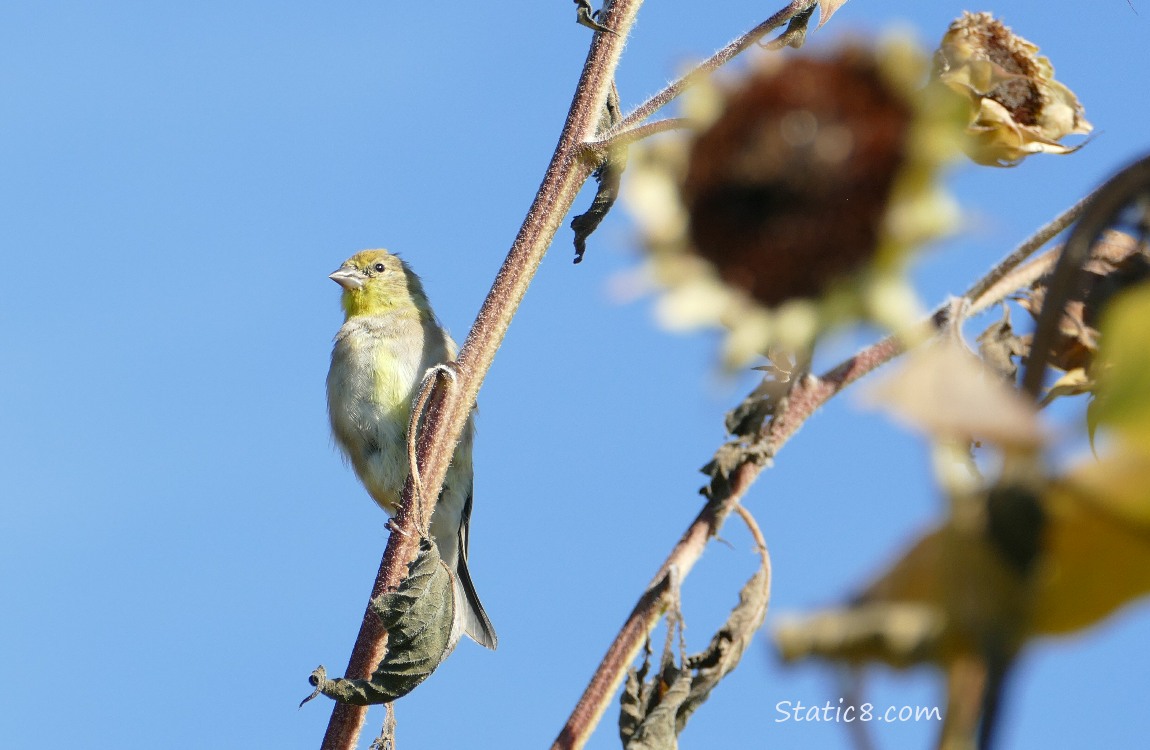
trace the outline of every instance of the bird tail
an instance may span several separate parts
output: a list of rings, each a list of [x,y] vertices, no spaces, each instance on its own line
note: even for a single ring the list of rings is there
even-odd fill
[[[480,645],[493,650],[497,648],[498,638],[493,626],[484,609],[476,592],[468,570],[465,553],[459,556],[454,585],[456,603],[462,618],[463,631]]]

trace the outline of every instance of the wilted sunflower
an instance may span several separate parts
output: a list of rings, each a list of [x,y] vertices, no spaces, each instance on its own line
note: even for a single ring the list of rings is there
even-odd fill
[[[1091,133],[1092,126],[1084,117],[1084,109],[1073,92],[1055,79],[1053,67],[1047,58],[1039,55],[1037,46],[1017,35],[990,14],[967,12],[950,25],[935,56],[934,75],[945,86],[959,95],[966,107],[968,120],[965,147],[971,159],[981,164],[995,166],[1013,166],[1032,153],[1067,154],[1079,149],[1059,143],[1067,135]]]
[[[777,64],[762,63],[729,88],[704,87],[687,105],[698,131],[689,142],[664,140],[636,153],[627,196],[650,252],[649,269],[656,282],[668,289],[658,308],[663,320],[673,327],[719,324],[731,329],[724,357],[729,366],[742,365],[774,343],[803,348],[830,323],[862,315],[896,327],[913,320],[914,295],[900,278],[907,251],[944,231],[957,211],[935,183],[940,164],[956,152],[961,123],[950,96],[917,88],[925,79],[926,59],[909,43],[900,39],[869,48],[854,43],[826,56],[795,56]]]

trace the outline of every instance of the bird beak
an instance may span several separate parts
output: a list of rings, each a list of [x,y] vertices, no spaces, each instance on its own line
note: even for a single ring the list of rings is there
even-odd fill
[[[356,269],[347,267],[341,267],[327,277],[334,281],[346,290],[351,291],[363,288],[364,282],[359,273]]]

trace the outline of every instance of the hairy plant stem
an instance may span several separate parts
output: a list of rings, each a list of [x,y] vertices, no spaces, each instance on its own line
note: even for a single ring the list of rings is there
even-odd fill
[[[1031,255],[1064,230],[1081,216],[1083,209],[1096,193],[1091,193],[1077,202],[1038,230],[1011,253],[1000,261],[994,267],[969,289],[965,296],[973,302],[977,301]]]
[[[650,123],[643,124],[623,131],[615,132],[612,136],[587,143],[585,147],[595,153],[605,153],[614,148],[625,146],[659,133],[691,128],[691,121],[687,118],[668,118]]]

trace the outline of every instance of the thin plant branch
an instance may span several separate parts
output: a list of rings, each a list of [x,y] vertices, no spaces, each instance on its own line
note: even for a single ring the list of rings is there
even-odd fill
[[[1035,252],[1077,220],[1087,203],[1096,195],[1096,191],[1083,198],[1039,229],[1011,253],[1000,261],[971,287],[964,296],[975,303],[1001,280]]]
[[[763,569],[766,571],[768,582],[771,580],[771,565],[769,551],[765,539],[755,518],[746,507],[740,504],[735,506],[734,510],[741,518],[747,526],[756,544],[756,550],[759,554],[761,559]]]
[[[691,128],[691,121],[687,118],[670,118],[634,127],[624,131],[616,132],[612,136],[587,143],[585,147],[595,153],[604,153],[617,147],[626,146],[659,133]]]
[[[748,451],[746,458],[726,476],[723,482],[713,482],[708,489],[709,500],[688,528],[655,575],[651,584],[629,615],[553,745],[551,750],[576,750],[582,747],[611,701],[630,664],[653,630],[666,608],[662,587],[674,567],[681,580],[685,578],[700,557],[709,539],[717,535],[729,513],[734,509],[768,463],[761,455]],[[783,413],[771,420],[771,429],[765,437],[765,446],[773,456],[818,407],[840,390],[893,357],[902,350],[902,345],[892,338],[881,342],[856,355],[822,377],[807,376],[797,383]]]
[[[982,293],[979,298],[972,300],[966,311],[966,317],[972,317],[1005,300],[1018,291],[1031,285],[1048,273],[1055,265],[1062,250],[1060,245],[1046,251],[1032,260],[1007,272],[996,282]]]

